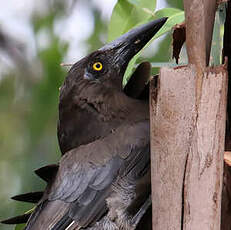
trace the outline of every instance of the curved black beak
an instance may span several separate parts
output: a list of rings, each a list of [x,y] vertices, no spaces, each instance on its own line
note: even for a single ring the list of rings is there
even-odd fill
[[[164,24],[167,20],[167,17],[163,17],[165,18],[158,19],[137,27],[131,30],[110,43],[106,45],[99,49],[101,51],[108,51],[112,54],[113,62],[113,63],[117,64],[120,69],[121,70],[125,70],[126,66],[133,56],[139,52],[151,39],[159,30]]]

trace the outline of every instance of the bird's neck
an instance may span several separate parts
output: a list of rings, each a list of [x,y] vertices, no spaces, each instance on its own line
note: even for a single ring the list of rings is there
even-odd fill
[[[105,87],[105,85],[97,84],[91,83],[93,84],[87,84],[84,82],[81,84],[79,84],[71,89],[66,97],[60,98],[60,103],[59,107],[60,115],[64,114],[65,112],[76,111],[84,111],[95,116],[96,119],[110,120],[117,116],[125,116],[128,111],[128,107],[130,98],[127,97],[120,89],[109,87]]]
[[[78,95],[77,94],[74,100],[76,105],[77,106],[86,110],[90,113],[92,113],[100,119],[106,120],[110,120],[115,118],[118,117],[122,117],[120,118],[126,117],[128,107],[129,103],[129,98],[122,92],[112,89],[103,87],[102,88],[97,87],[91,91],[90,95],[85,91]]]
[[[65,98],[63,94],[61,97],[59,107],[58,137],[62,153],[63,153],[82,144],[86,144],[108,134],[124,123],[132,123],[143,120],[149,119],[148,105],[140,101],[127,97],[123,92],[105,88],[87,84],[89,85],[82,86],[77,89],[76,88],[69,92],[69,96]]]

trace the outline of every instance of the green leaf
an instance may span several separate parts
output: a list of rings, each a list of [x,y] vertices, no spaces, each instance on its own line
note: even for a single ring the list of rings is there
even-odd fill
[[[210,61],[210,65],[213,66],[220,65],[222,62],[222,50],[223,40],[224,26],[226,14],[225,6],[224,4],[220,4],[218,7],[218,10],[216,11],[214,27],[213,32],[212,42],[211,46]]]
[[[111,41],[125,33],[130,29],[140,24],[143,24],[148,21],[163,17],[170,17],[165,24],[161,29],[154,37],[152,40],[159,37],[165,33],[171,30],[174,25],[180,23],[184,21],[184,12],[178,9],[172,8],[167,8],[159,10],[154,13],[156,5],[156,1],[144,0],[118,0],[118,1],[113,10],[109,26],[108,33],[108,41]],[[124,86],[132,73],[136,62],[140,55],[140,51],[129,63],[125,73],[124,78],[123,84]]]
[[[175,0],[166,0],[165,2],[170,6],[181,9],[185,8],[183,6],[183,1]]]
[[[130,61],[124,75],[123,80],[123,85],[124,87],[127,83],[134,70],[135,64],[140,55],[140,53],[139,53],[135,55]]]
[[[175,14],[169,17],[167,21],[163,26],[157,33],[154,37],[154,39],[155,39],[168,32],[171,31],[172,27],[176,25],[177,24],[182,23],[185,19],[184,11],[182,11],[180,12]]]
[[[15,228],[15,230],[23,230],[25,228],[25,224],[17,224]]]
[[[145,8],[151,10],[153,10],[154,11],[156,7],[156,0],[128,0],[128,2],[129,2],[134,5],[135,5],[140,8]]]
[[[154,37],[152,40],[153,40],[170,31],[174,25],[179,24],[177,23],[182,23],[184,20],[184,12],[182,11],[179,12],[177,9],[176,11],[169,9],[171,10],[162,11],[162,13],[165,12],[163,13],[177,12],[177,13],[168,18],[167,22],[163,25],[163,26]],[[140,51],[129,63],[129,64],[124,75],[123,85],[126,85],[126,83],[130,77],[133,71],[136,61],[139,57],[141,53]],[[150,20],[149,21],[153,20],[153,17],[152,17],[148,19]],[[162,14],[164,15],[162,16],[168,16],[166,15]],[[149,44],[148,42],[147,46]]]
[[[225,2],[222,2],[224,3],[220,3],[218,7],[219,15],[220,22],[223,24],[225,23],[226,15],[226,8],[228,7],[227,4],[229,3]]]
[[[108,40],[109,42],[113,40],[126,32],[133,27],[139,24],[146,22],[150,16],[144,9],[148,8],[151,12],[155,10],[156,2],[152,0],[153,1],[147,0],[118,0],[118,1],[113,10],[113,11],[109,25],[108,30]]]
[[[179,9],[173,8],[164,8],[162,9],[161,9],[155,12],[153,19],[155,19],[163,17],[172,17],[177,14],[180,13],[184,12],[183,11]]]
[[[133,4],[138,6],[139,2],[139,0],[128,0],[129,3]]]
[[[188,63],[183,63],[177,64],[174,62],[152,62],[151,65],[152,68],[165,67],[176,67],[181,65],[185,65]]]

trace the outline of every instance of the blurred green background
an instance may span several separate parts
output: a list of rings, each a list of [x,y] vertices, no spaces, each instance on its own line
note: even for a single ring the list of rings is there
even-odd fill
[[[10,197],[20,193],[42,190],[45,184],[34,175],[33,171],[38,168],[50,163],[56,163],[60,156],[56,133],[56,127],[58,112],[58,105],[59,89],[64,79],[69,67],[61,67],[59,63],[73,63],[91,51],[96,49],[106,42],[108,25],[113,8],[117,1],[113,0],[42,0],[38,1],[24,0],[7,0],[0,12],[0,203],[0,219],[2,219],[23,213],[33,206],[29,204],[11,201]],[[171,34],[169,33],[150,46],[142,56],[153,62],[167,62],[171,60]],[[183,9],[181,1],[175,0],[157,0],[157,8],[172,7]],[[0,225],[1,230],[14,229],[14,226]],[[159,71],[154,68],[154,72]]]

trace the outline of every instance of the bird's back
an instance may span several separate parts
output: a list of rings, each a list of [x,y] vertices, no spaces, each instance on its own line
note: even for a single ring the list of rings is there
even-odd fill
[[[64,229],[74,221],[78,227],[88,227],[94,224],[102,227],[106,222],[112,226],[116,224],[127,225],[130,220],[128,217],[134,215],[138,211],[146,196],[151,191],[149,186],[150,182],[149,173],[150,168],[149,143],[149,121],[145,120],[135,124],[122,126],[106,137],[86,145],[79,147],[68,152],[61,160],[59,170],[53,183],[48,187],[40,205],[32,216],[27,226],[27,230],[38,229]],[[97,223],[98,219],[102,220]],[[101,218],[104,214],[105,218]],[[109,227],[103,229],[111,229]]]

